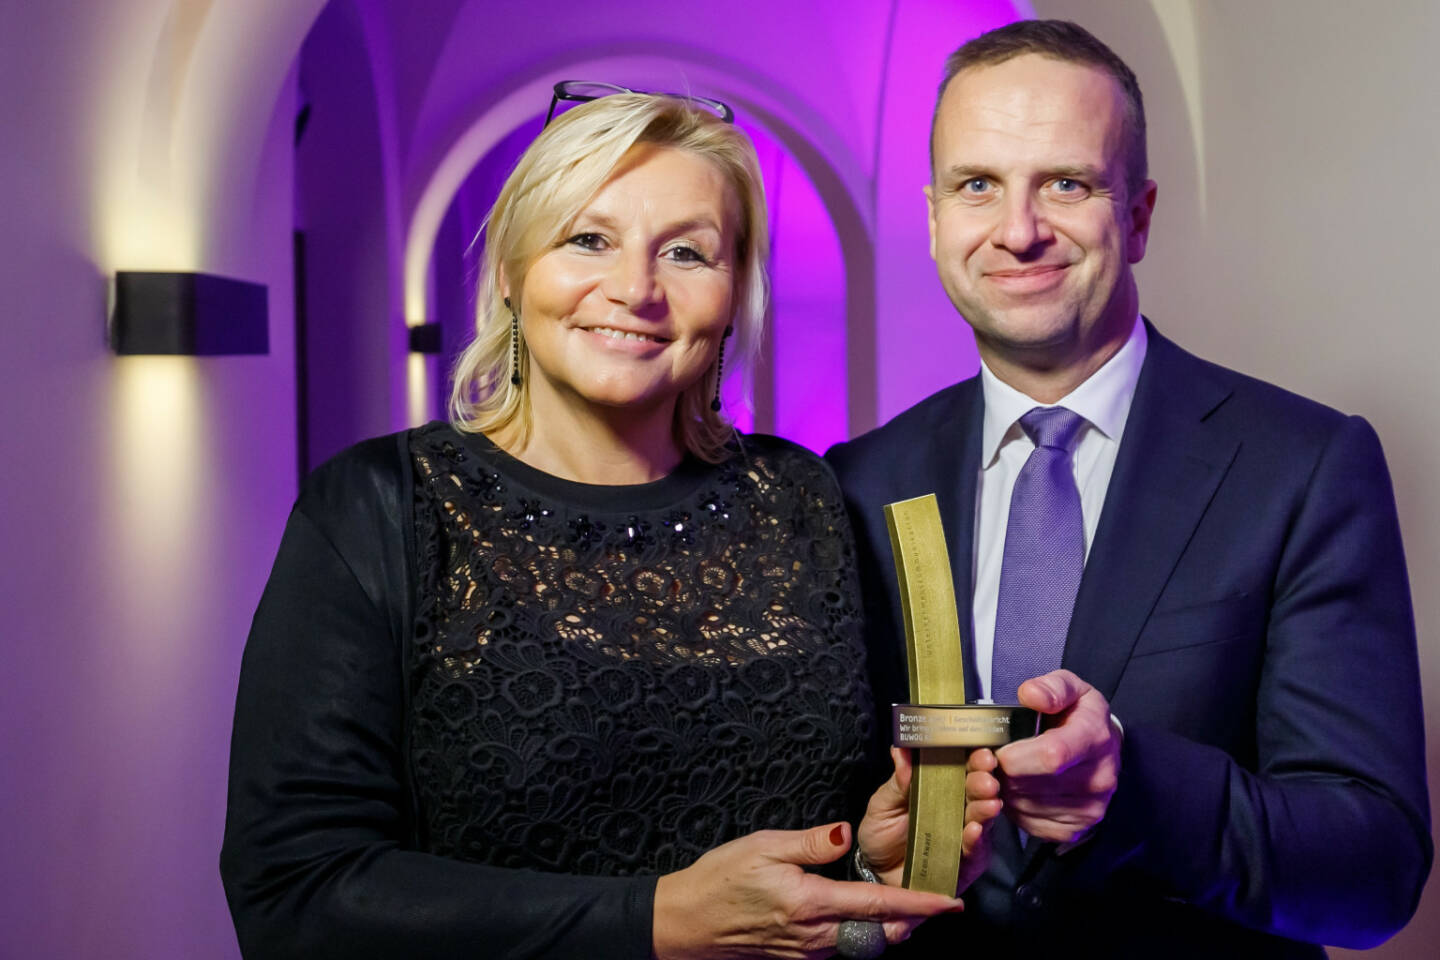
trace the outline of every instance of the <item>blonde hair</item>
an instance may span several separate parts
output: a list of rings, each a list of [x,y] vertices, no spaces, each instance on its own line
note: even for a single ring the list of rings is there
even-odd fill
[[[645,144],[688,150],[713,162],[734,189],[740,210],[731,323],[735,333],[724,345],[725,365],[749,370],[759,347],[768,298],[768,220],[757,158],[750,139],[732,124],[679,98],[650,94],[614,94],[576,107],[557,117],[527,149],[503,187],[483,227],[485,244],[477,301],[476,336],[456,361],[450,407],[452,424],[461,431],[487,433],[518,424],[522,438],[533,428],[529,399],[529,356],[523,335],[518,337],[520,384],[511,383],[511,311],[505,306],[501,280],[508,279],[511,304],[523,304],[523,284],[527,267],[546,250],[563,240],[568,228],[634,146]],[[710,463],[723,460],[734,429],[727,417],[711,408],[717,373],[709,373],[685,389],[676,402],[674,432],[678,445]]]

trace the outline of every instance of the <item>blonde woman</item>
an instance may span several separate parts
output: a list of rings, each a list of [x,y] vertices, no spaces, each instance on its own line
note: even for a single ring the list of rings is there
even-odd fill
[[[774,438],[737,435],[714,402],[724,365],[750,358],[766,306],[766,214],[752,145],[736,128],[690,100],[625,92],[564,112],[526,152],[500,194],[488,224],[476,338],[457,365],[452,420],[358,445],[314,473],[295,507],[247,644],[237,705],[222,875],[246,957],[817,957],[832,954],[841,920],[878,920],[891,941],[960,901],[888,885],[832,880],[804,868],[842,861],[864,802],[872,729],[850,537],[840,494],[828,469],[813,454]],[[862,855],[893,885],[904,862],[904,764],[874,796],[858,835]],[[994,778],[975,772],[970,843],[999,809]]]

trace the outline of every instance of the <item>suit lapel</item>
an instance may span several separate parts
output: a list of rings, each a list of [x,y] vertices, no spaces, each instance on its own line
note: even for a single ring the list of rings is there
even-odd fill
[[[1084,572],[1071,621],[1063,664],[1112,699],[1127,661],[1142,628],[1239,448],[1238,440],[1208,428],[1205,419],[1229,396],[1230,388],[1209,373],[1208,367],[1157,334],[1148,324],[1149,344],[1092,549]]]
[[[1207,366],[1159,335],[1147,321],[1148,349],[1106,496],[1101,519],[1076,598],[1062,664],[1112,699],[1132,649],[1159,596],[1239,449],[1238,440],[1207,428],[1205,420],[1228,396],[1231,388],[1209,374]],[[1019,878],[1030,880],[1052,859],[1053,846],[1030,838],[1020,855]]]

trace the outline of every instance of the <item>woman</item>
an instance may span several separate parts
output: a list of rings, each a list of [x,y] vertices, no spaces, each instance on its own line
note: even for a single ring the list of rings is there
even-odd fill
[[[844,917],[880,919],[892,940],[957,899],[825,879],[802,866],[837,861],[848,851],[871,725],[850,541],[839,490],[815,456],[774,438],[736,437],[713,403],[731,330],[731,358],[752,351],[765,305],[766,216],[753,149],[741,132],[680,99],[626,93],[572,109],[547,128],[519,161],[489,219],[476,339],[457,366],[454,421],[360,444],[314,473],[297,502],[247,644],[236,711],[223,874],[242,949],[251,957],[637,957],[828,955]],[[904,860],[904,775],[877,791],[860,831],[864,856],[893,884]],[[998,809],[991,778],[978,786],[970,840]]]

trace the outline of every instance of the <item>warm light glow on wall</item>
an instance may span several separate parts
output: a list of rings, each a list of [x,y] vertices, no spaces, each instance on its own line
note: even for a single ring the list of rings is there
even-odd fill
[[[108,48],[110,81],[97,96],[94,111],[97,144],[92,156],[97,261],[105,273],[119,269],[194,270],[199,266],[201,237],[199,204],[194,200],[194,178],[176,155],[175,117],[198,28],[193,2],[169,10],[163,3],[137,7]]]
[[[181,356],[117,357],[114,362],[110,464],[103,474],[111,478],[109,516],[118,536],[108,541],[124,545],[125,557],[109,558],[118,576],[115,615],[138,622],[116,625],[160,635],[154,625],[178,604],[177,592],[194,579],[195,539],[208,483],[203,427],[206,422],[201,382],[203,361]]]
[[[135,515],[148,506],[157,507],[156,515],[143,518],[145,539],[168,539],[169,532],[182,530],[181,519],[195,503],[195,479],[200,473],[202,409],[200,362],[187,356],[122,357],[115,360],[113,433],[118,471],[114,473],[124,489],[118,491]]]
[[[407,417],[409,425],[416,426],[426,422],[434,415],[430,408],[433,389],[431,385],[430,370],[431,363],[426,355],[412,352],[408,354],[407,361],[406,391]]]
[[[198,228],[195,220],[140,183],[116,184],[115,171],[107,171],[113,183],[101,188],[97,211],[97,246],[102,271],[112,275],[119,269],[139,269],[184,272],[197,270],[200,261]]]

